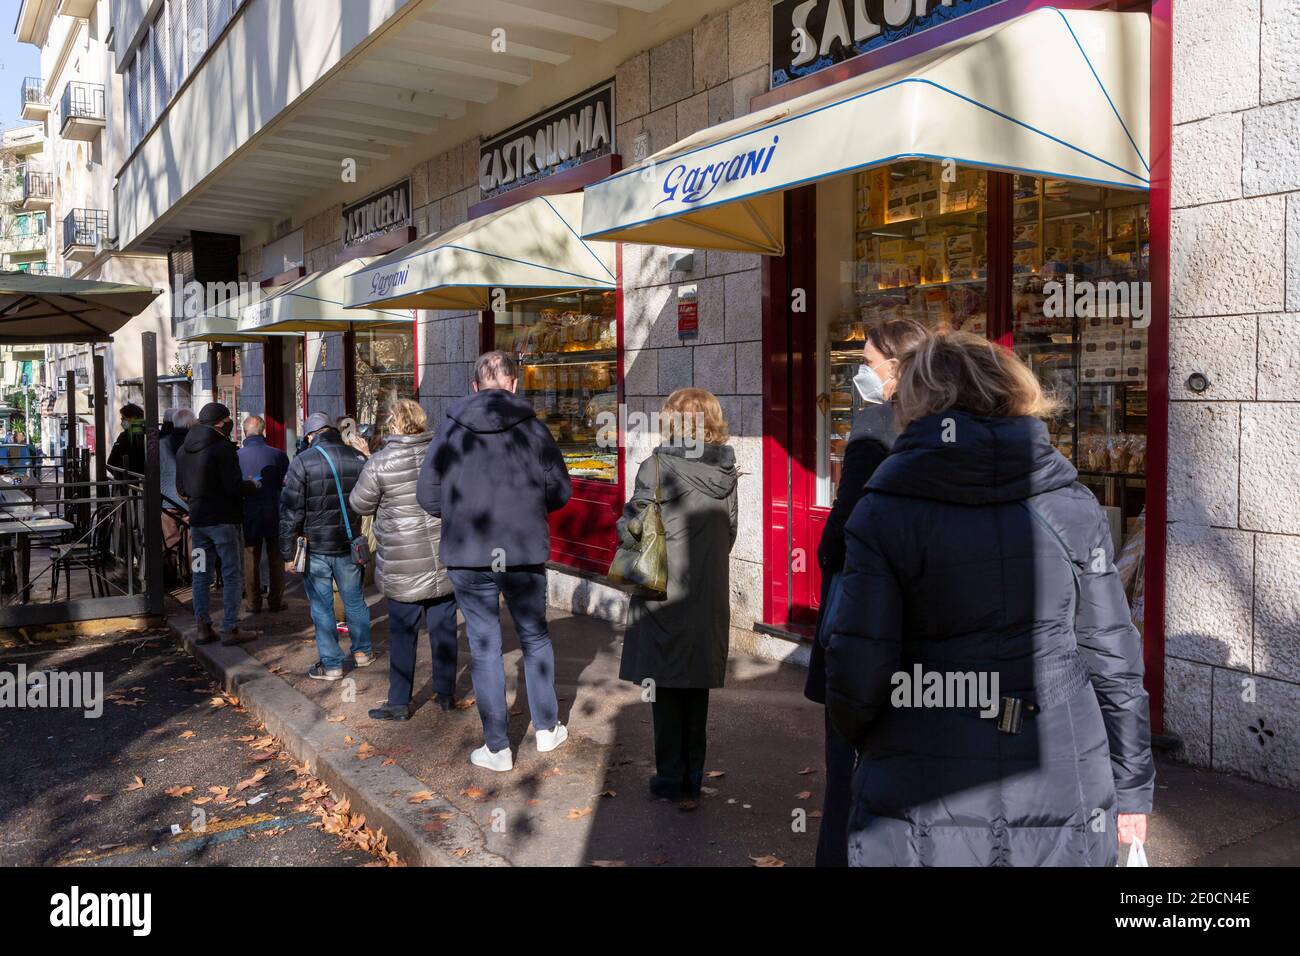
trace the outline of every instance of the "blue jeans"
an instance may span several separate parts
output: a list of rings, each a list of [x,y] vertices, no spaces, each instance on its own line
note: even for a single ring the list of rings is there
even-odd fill
[[[203,550],[202,560],[196,562],[192,556],[192,582],[193,608],[196,620],[212,624],[209,612],[209,590],[219,561],[223,580],[223,618],[221,630],[227,632],[238,627],[243,578],[242,559],[242,527],[235,523],[191,528],[191,550]]]
[[[333,604],[333,583],[337,584],[344,608],[350,641],[350,653],[372,653],[370,614],[362,589],[362,568],[353,561],[350,554],[328,555],[309,553],[308,567],[303,577],[303,585],[308,598],[320,663],[328,669],[340,668],[345,660],[338,641]]]
[[[486,744],[495,753],[509,746],[507,731],[508,715],[498,597],[504,595],[523,653],[527,694],[533,726],[538,730],[553,730],[558,722],[558,706],[554,686],[555,662],[546,619],[546,573],[543,567],[501,572],[471,569],[450,569],[449,573],[466,627],[471,656],[471,674]]]

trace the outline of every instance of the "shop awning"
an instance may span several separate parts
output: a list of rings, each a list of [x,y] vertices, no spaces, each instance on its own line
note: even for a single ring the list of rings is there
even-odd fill
[[[235,344],[264,342],[269,336],[297,334],[289,332],[260,332],[240,331],[239,318],[245,309],[277,291],[273,288],[268,290],[256,289],[219,303],[195,318],[177,324],[177,341],[182,342],[205,342],[221,344]]]
[[[0,344],[31,344],[111,341],[113,334],[146,309],[160,293],[148,287],[38,275],[22,272],[0,272]]]
[[[577,193],[533,198],[464,223],[440,234],[420,239],[378,259],[348,277],[348,298],[355,306],[480,310],[488,309],[493,289],[503,289],[511,299],[521,291],[555,293],[580,289],[615,289],[615,247],[611,244],[585,241],[577,234],[583,218],[583,196]]]
[[[260,301],[243,308],[237,328],[241,333],[262,335],[274,333],[333,332],[344,331],[350,324],[378,331],[393,330],[410,332],[415,318],[411,312],[399,310],[380,310],[347,306],[346,282],[348,274],[376,260],[371,256],[344,263],[330,270],[309,274],[282,287]]]
[[[1146,14],[1041,9],[921,55],[700,132],[587,189],[581,234],[587,238],[780,254],[783,250],[783,191],[834,176],[905,159],[953,160],[958,164],[1135,189],[1148,189],[1150,19]]]

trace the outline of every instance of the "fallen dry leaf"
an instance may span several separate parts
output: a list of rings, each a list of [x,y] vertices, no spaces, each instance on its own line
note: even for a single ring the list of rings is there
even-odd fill
[[[705,777],[713,779],[720,778],[725,776],[725,771],[713,770],[705,772]]]
[[[567,818],[570,820],[578,820],[592,813],[592,808],[590,806],[583,808],[572,808],[568,811]]]
[[[627,863],[623,860],[592,860],[590,864],[594,867],[616,868],[619,867],[626,867]]]
[[[192,792],[194,788],[191,786],[181,786],[177,785],[166,789],[165,792],[168,796],[180,798]]]
[[[408,798],[408,802],[414,804],[418,804],[431,801],[436,798],[432,791],[426,790],[422,790],[413,794]]]
[[[180,739],[188,739],[192,738],[196,736],[195,732],[191,730],[183,731],[179,736]]]
[[[469,854],[470,849],[465,847],[461,847],[453,851],[453,856],[459,858],[463,858]]]
[[[363,742],[358,749],[356,753],[356,757],[361,760],[365,760],[375,755],[375,749],[368,743]]]
[[[601,798],[612,798],[616,796],[616,791],[609,789],[598,794],[597,796]]]
[[[251,777],[236,784],[235,791],[240,792],[253,786],[259,782],[270,773],[266,768],[256,770],[252,777]]]
[[[766,855],[758,857],[751,856],[750,858],[755,867],[784,867],[785,863],[777,857],[773,855]]]
[[[102,802],[108,794],[103,793],[87,793],[83,799],[83,802]]]
[[[381,766],[388,766],[395,765],[396,761],[391,757],[387,757],[381,762]]]
[[[251,748],[257,750],[263,750],[274,745],[274,736],[268,735],[253,741],[250,745]]]
[[[336,714],[338,715],[327,716],[326,721],[332,723],[338,723],[343,722],[346,718],[345,714]]]
[[[807,775],[815,773],[814,769],[810,767],[806,767],[802,769],[795,772],[799,775]]]
[[[461,791],[461,795],[469,797],[476,800],[480,800],[484,798],[485,794],[483,790],[475,786],[471,786]]]
[[[796,798],[800,800],[808,800],[812,795],[811,791],[807,790],[803,790],[796,793]]]
[[[213,797],[201,797],[193,800],[190,802],[194,805],[204,805],[212,801]]]
[[[228,702],[225,697],[218,696],[210,698],[210,705],[214,708],[218,709],[227,706]]]
[[[143,789],[145,785],[140,776],[136,775],[134,778],[133,782],[124,788],[124,792],[129,792]]]
[[[468,697],[455,702],[455,709],[460,710],[465,710],[476,705],[476,699],[473,697]]]

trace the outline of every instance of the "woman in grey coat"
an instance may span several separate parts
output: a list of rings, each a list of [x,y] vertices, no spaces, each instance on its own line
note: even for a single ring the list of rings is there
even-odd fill
[[[378,451],[368,460],[350,496],[350,503],[361,515],[374,515],[374,532],[377,543],[377,578],[388,604],[389,630],[390,685],[387,703],[368,712],[376,720],[405,720],[409,718],[420,622],[424,618],[432,651],[433,687],[443,710],[453,707],[457,667],[457,607],[447,571],[438,559],[442,521],[426,513],[416,500],[416,483],[422,462],[432,439],[423,409],[413,400],[401,400],[394,406],[387,425],[390,433]]]
[[[621,543],[633,545],[628,522],[654,500],[658,484],[667,550],[667,595],[662,601],[635,596],[630,601],[619,677],[652,688],[656,773],[649,782],[652,795],[668,799],[698,796],[703,781],[709,689],[723,687],[729,643],[729,555],[737,530],[737,473],[733,449],[727,443],[727,426],[717,399],[704,389],[687,388],[670,394],[663,411],[662,443],[639,468],[634,494],[617,526]]]

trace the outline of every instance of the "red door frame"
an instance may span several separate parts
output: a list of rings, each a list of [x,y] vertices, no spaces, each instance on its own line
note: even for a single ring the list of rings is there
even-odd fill
[[[1151,325],[1148,331],[1148,430],[1146,520],[1144,651],[1153,730],[1163,732],[1166,510],[1168,451],[1168,397],[1170,209],[1170,146],[1172,138],[1172,1],[1005,0],[997,5],[851,59],[754,97],[749,106],[753,112],[888,65],[1041,8],[1151,10],[1150,244]],[[805,631],[818,577],[809,525],[818,518],[810,500],[813,483],[805,445],[815,441],[814,429],[796,426],[812,420],[810,400],[815,390],[815,343],[805,341],[815,335],[814,305],[794,322],[789,310],[790,292],[801,281],[812,304],[815,272],[815,203],[809,186],[786,194],[786,256],[764,258],[763,271],[763,337],[764,371],[763,480],[765,517],[763,623]],[[989,256],[989,335],[1004,344],[1011,345],[1010,271]],[[991,173],[989,185],[990,243],[1010,227],[1011,203],[1010,175]]]
[[[285,385],[283,339],[273,335],[267,339],[263,346],[263,376],[265,431],[266,442],[273,447],[281,450],[285,450],[285,412],[284,389]]]

